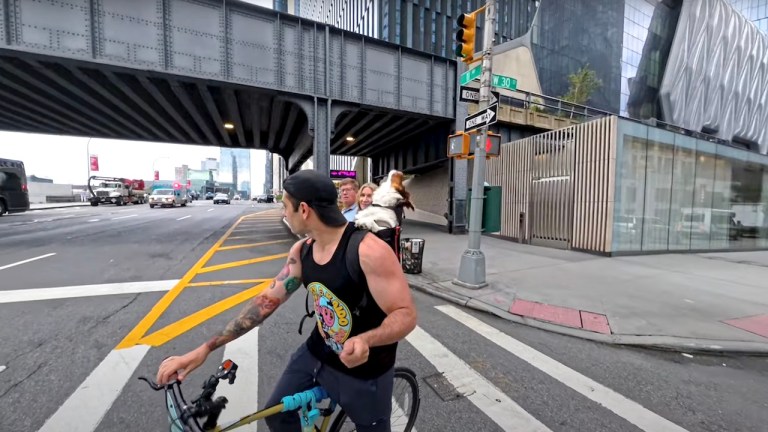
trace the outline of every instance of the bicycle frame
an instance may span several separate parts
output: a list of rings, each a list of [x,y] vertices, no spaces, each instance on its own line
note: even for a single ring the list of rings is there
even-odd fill
[[[331,400],[330,406],[324,410],[326,415],[322,415],[321,410],[317,408],[317,402],[327,399],[330,400],[326,392],[323,388],[318,386],[312,389],[289,396],[284,397],[281,403],[272,407],[261,410],[237,420],[213,429],[213,432],[224,432],[233,430],[237,428],[279,413],[298,410],[301,420],[302,428],[302,432],[315,432],[315,424],[318,417],[322,416],[323,420],[319,429],[320,432],[326,432],[330,424],[331,415],[335,409],[335,403]]]

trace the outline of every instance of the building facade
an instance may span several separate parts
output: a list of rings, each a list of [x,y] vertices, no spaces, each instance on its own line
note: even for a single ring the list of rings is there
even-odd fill
[[[693,251],[768,249],[768,156],[742,149],[704,135],[680,129],[674,131],[648,125],[636,120],[612,116],[534,136],[503,145],[501,157],[488,162],[488,182],[502,187],[502,221],[500,235],[527,243],[573,249],[605,254],[626,254]]]
[[[337,27],[423,51],[450,58],[454,58],[456,19],[462,13],[474,11],[486,3],[482,0],[467,0],[463,2],[453,0],[302,0],[296,0],[295,14],[307,18],[333,25]],[[519,37],[529,29],[539,0],[503,0],[498,2],[499,17],[496,30],[496,43],[502,43]],[[484,22],[481,14],[477,24],[477,34],[481,36],[484,28]],[[482,50],[482,36],[477,40],[477,49]]]
[[[530,33],[532,55],[545,94],[563,91],[555,85],[557,69],[571,71],[579,66],[578,57],[590,65],[604,84],[603,93],[596,92],[592,99],[607,110],[621,114],[519,140],[503,146],[502,157],[489,163],[489,183],[501,185],[504,197],[502,235],[528,242],[612,254],[694,251],[768,249],[768,61],[768,35],[763,29],[768,11],[762,1],[740,2],[733,0],[624,0],[621,9],[607,2],[565,0],[557,3],[566,13],[550,8],[553,2],[542,1]],[[590,13],[605,21],[601,30],[611,37],[579,31],[581,19]],[[565,33],[579,37],[557,36],[558,22]],[[573,23],[566,22],[570,14],[576,15]],[[618,68],[612,59],[621,59]]]

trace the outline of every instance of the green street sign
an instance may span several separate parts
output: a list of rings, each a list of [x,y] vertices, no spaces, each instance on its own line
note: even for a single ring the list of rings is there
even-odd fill
[[[469,71],[464,72],[461,76],[461,85],[464,85],[481,77],[481,66],[477,66]]]
[[[511,90],[516,90],[517,86],[517,80],[513,78],[500,75],[492,74],[492,86],[506,89]]]

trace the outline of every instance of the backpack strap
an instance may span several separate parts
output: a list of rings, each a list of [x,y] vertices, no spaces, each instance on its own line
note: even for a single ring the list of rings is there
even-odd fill
[[[306,290],[305,305],[305,314],[302,318],[299,327],[298,332],[301,336],[304,321],[308,318],[312,318],[315,314],[314,307],[310,313],[308,304],[309,298],[309,292],[310,291]],[[300,259],[303,261],[309,251],[309,247],[312,243],[312,239],[308,239],[302,243],[301,248],[300,255]]]
[[[359,258],[359,248],[362,241],[365,236],[369,231],[367,230],[357,230],[352,233],[347,247],[346,256],[346,263],[348,271],[355,284],[359,285],[365,280],[365,276],[361,267]],[[361,311],[368,303],[368,290],[366,289],[361,300],[352,312],[354,315],[359,316]]]

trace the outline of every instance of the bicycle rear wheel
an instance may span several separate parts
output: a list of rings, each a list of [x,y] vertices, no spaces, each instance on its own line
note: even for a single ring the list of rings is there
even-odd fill
[[[416,378],[416,374],[410,369],[403,367],[396,367],[394,373],[394,377],[392,401],[391,428],[392,432],[410,432],[415,423],[420,404],[420,395],[418,382]],[[338,414],[330,428],[330,432],[352,432],[356,431],[355,425],[342,409]]]

